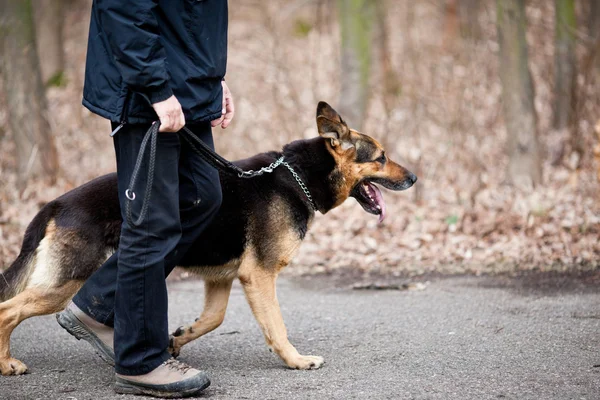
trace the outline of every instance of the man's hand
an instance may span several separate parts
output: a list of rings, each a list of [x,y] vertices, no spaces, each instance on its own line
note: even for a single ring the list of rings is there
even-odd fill
[[[161,124],[158,132],[177,132],[185,126],[185,118],[180,103],[173,94],[172,96],[163,101],[152,104],[153,107],[160,120]]]
[[[233,98],[229,89],[225,81],[222,81],[223,95],[222,114],[220,118],[215,120],[211,121],[211,126],[215,127],[219,125],[224,129],[230,124],[234,116],[235,110]]]

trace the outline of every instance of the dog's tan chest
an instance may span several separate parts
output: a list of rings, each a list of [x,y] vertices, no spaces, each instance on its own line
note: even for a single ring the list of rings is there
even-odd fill
[[[235,259],[223,265],[219,266],[202,266],[186,267],[186,271],[187,270],[202,277],[207,280],[216,281],[224,281],[231,280],[236,278],[238,274],[238,270],[241,263],[242,258],[239,259]]]

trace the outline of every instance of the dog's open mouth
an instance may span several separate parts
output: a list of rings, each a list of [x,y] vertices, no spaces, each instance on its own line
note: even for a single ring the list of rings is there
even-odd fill
[[[355,198],[363,208],[366,211],[372,214],[379,215],[379,222],[383,221],[386,215],[386,206],[380,189],[376,185],[366,180],[360,182],[352,189],[351,196]]]

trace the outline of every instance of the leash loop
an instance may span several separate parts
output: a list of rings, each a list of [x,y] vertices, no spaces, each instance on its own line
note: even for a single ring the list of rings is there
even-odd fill
[[[143,222],[146,216],[148,209],[154,177],[154,173],[156,157],[156,153],[158,130],[161,123],[154,122],[143,138],[137,160],[133,170],[128,188],[125,192],[125,196],[130,201],[126,202],[125,210],[127,222],[131,227],[139,227]],[[132,216],[131,204],[136,197],[134,190],[138,176],[145,154],[147,146],[150,140],[150,146],[149,163],[146,186],[141,210],[138,218],[135,221]]]

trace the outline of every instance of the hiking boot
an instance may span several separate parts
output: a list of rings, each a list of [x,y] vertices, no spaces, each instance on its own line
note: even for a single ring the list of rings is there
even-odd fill
[[[93,346],[97,354],[107,363],[114,366],[114,349],[113,345],[114,329],[98,322],[80,310],[72,301],[65,310],[55,315],[60,326],[73,336],[79,340],[84,339]]]
[[[115,393],[124,394],[145,395],[164,398],[178,398],[194,396],[200,393],[210,385],[210,380],[205,372],[195,369],[184,363],[171,358],[149,373],[142,375],[131,376],[116,374]]]

